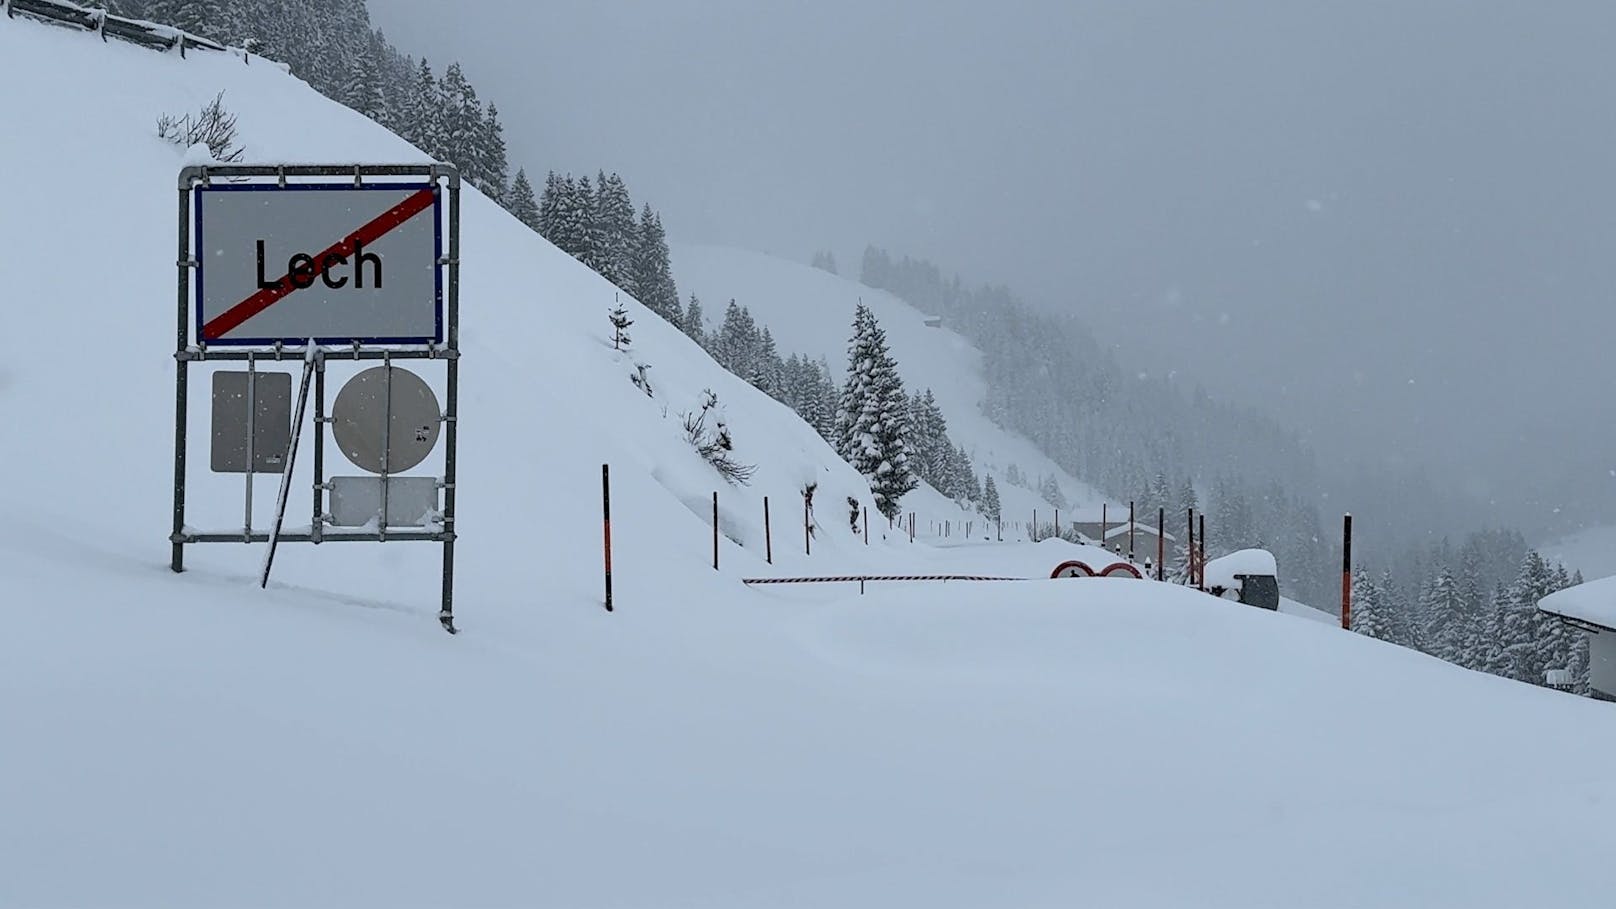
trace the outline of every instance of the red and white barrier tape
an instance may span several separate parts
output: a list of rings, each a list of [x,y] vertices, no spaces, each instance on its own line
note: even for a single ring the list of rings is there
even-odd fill
[[[754,585],[851,582],[894,581],[1022,581],[1028,578],[963,575],[886,575],[882,576],[862,575],[838,576],[795,578],[755,578],[743,579],[743,584]]]

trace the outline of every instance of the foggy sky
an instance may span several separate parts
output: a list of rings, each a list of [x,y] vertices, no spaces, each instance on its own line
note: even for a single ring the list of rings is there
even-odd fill
[[[832,248],[847,275],[867,242],[930,258],[970,280],[1004,282],[1034,303],[1077,311],[1137,370],[1174,370],[1224,397],[1255,404],[1302,429],[1327,458],[1424,463],[1527,524],[1552,508],[1616,503],[1616,204],[1611,169],[1616,163],[1616,4],[1597,2],[1076,3],[676,0],[534,4],[525,0],[475,0],[456,18],[429,0],[370,0],[375,21],[401,49],[441,66],[454,58],[501,110],[513,161],[531,172],[619,170],[636,196],[660,208],[673,241],[735,244],[805,261],[815,248]]]

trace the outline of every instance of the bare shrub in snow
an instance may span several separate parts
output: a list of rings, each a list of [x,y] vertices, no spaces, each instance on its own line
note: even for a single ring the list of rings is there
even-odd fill
[[[631,382],[649,397],[654,397],[654,392],[648,376],[649,364],[636,362],[635,367],[635,372],[629,375]]]
[[[683,424],[687,439],[697,452],[723,476],[725,480],[733,484],[746,485],[756,470],[755,466],[742,464],[732,457],[733,442],[727,425],[717,410],[718,402],[716,393],[707,388],[702,395],[701,405],[698,412],[688,412],[683,415]],[[708,425],[709,414],[713,420],[712,426]]]
[[[165,114],[159,117],[157,123],[158,136],[184,148],[189,148],[199,143],[205,144],[216,161],[231,163],[240,162],[246,151],[237,145],[237,116],[222,106],[222,91],[195,114],[188,113],[183,116]]]

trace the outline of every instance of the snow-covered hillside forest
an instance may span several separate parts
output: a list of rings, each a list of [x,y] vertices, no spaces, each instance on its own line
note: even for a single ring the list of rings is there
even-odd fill
[[[1305,602],[1328,605],[1337,597],[1340,548],[1336,506],[1363,501],[1414,517],[1383,526],[1359,544],[1366,632],[1462,665],[1541,684],[1543,668],[1570,666],[1586,676],[1580,637],[1536,616],[1530,605],[1565,569],[1538,578],[1540,560],[1515,531],[1475,528],[1476,516],[1421,475],[1344,476],[1323,467],[1306,440],[1254,409],[1215,400],[1170,364],[1122,362],[1077,314],[1055,315],[1028,305],[1006,286],[975,286],[933,264],[871,246],[859,264],[859,279],[942,319],[981,349],[988,393],[981,406],[994,421],[1033,440],[1061,467],[1118,502],[1134,501],[1142,514],[1206,511],[1210,555],[1258,546],[1275,552],[1286,591]],[[948,416],[926,390],[905,385],[902,365],[887,354],[871,359],[873,317],[848,327],[849,345],[865,350],[850,364],[799,354],[733,298],[711,316],[694,294],[681,301],[662,215],[647,202],[636,204],[623,177],[603,169],[579,176],[538,163],[544,182],[536,189],[526,167],[510,162],[496,102],[479,94],[454,61],[437,73],[428,60],[393,46],[371,23],[364,0],[111,0],[110,11],[160,21],[281,60],[322,93],[374,119],[434,157],[454,162],[476,186],[523,222],[697,340],[725,368],[793,409],[870,479],[883,509],[898,514],[897,501],[917,480],[995,520],[999,517],[998,488],[974,466],[967,442],[948,433]],[[1031,489],[1054,508],[1070,504],[1053,478],[1005,476],[1006,483]],[[891,428],[883,442],[849,429],[860,421]],[[1532,660],[1502,658],[1499,650],[1526,648],[1541,656]],[[817,250],[812,264],[835,273],[834,256]]]

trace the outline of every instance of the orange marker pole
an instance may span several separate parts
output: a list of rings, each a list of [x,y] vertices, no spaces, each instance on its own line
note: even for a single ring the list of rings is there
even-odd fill
[[[613,611],[612,572],[609,475],[609,465],[603,464],[602,469],[603,499],[603,513],[604,587],[606,611]]]

